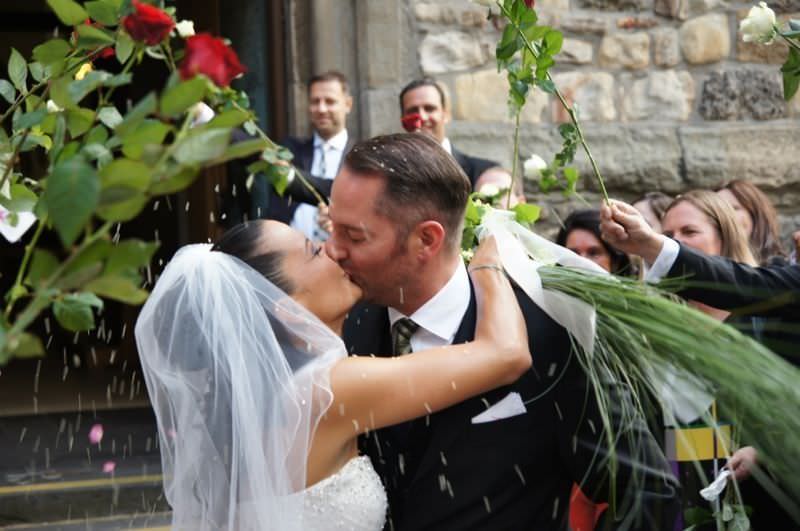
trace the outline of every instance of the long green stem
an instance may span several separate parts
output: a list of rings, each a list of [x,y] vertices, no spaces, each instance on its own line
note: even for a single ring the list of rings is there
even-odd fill
[[[300,170],[293,166],[295,177],[299,179],[300,181],[316,199],[318,204],[328,205],[327,199],[323,197],[309,181],[305,178]],[[276,150],[281,147],[271,140],[257,124],[255,127],[258,137],[267,142],[269,148]],[[232,102],[235,108],[243,112],[249,113],[249,111],[243,108],[235,102]]]
[[[568,113],[570,119],[575,127],[580,142],[589,160],[600,187],[603,196],[606,202],[609,203],[609,197],[601,173],[585,139],[575,111],[568,103],[555,84],[549,72],[547,72],[547,79],[552,82],[555,89],[555,93],[563,107]],[[539,54],[533,45],[528,39],[518,24],[513,20],[513,16],[505,7],[500,0],[498,0],[497,4],[509,22],[515,29],[530,53],[538,60]]]
[[[31,240],[25,249],[25,253],[22,261],[14,284],[10,292],[12,294],[20,288],[29,262],[45,226],[47,221],[47,217],[46,215],[40,220],[39,220],[37,228]],[[18,297],[12,297],[9,301],[4,314],[5,318],[8,319],[12,311],[14,305]]]
[[[84,239],[80,246],[38,287],[32,300],[25,308],[15,321],[12,327],[8,331],[6,336],[10,338],[25,331],[30,324],[34,321],[41,311],[47,305],[43,303],[50,297],[46,293],[78,256],[87,248],[101,238],[105,236],[113,225],[113,222],[106,222],[96,231],[88,237]],[[7,317],[10,312],[8,307],[6,311]]]
[[[507,195],[507,199],[506,208],[507,210],[511,208],[511,199],[515,184],[518,177],[519,140],[520,124],[520,119],[521,109],[516,111],[515,120],[514,149],[512,168],[512,180]]]
[[[793,40],[783,34],[779,31],[778,30],[778,35],[779,35],[786,41],[788,45],[798,51],[800,51],[800,44],[797,43]]]

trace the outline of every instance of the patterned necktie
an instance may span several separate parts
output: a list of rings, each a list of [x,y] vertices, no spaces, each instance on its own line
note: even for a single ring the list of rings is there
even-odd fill
[[[397,356],[407,354],[413,351],[410,342],[412,335],[418,330],[419,325],[410,319],[405,317],[396,321],[392,326],[391,330],[393,346],[393,354]]]

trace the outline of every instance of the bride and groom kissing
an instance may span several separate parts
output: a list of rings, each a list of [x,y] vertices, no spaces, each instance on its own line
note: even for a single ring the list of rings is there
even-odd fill
[[[618,402],[629,398],[619,381],[594,390],[574,356],[570,336],[504,275],[493,238],[484,240],[467,269],[460,255],[461,228],[471,184],[451,156],[424,134],[396,134],[369,139],[351,149],[333,186],[330,209],[333,232],[323,247],[275,221],[254,221],[234,227],[214,245],[191,245],[180,250],[163,272],[137,322],[136,337],[150,396],[158,419],[166,497],[173,509],[174,529],[378,530],[457,529],[566,529],[571,488],[576,482],[593,501],[613,501],[597,529],[669,529],[678,511],[678,484],[643,420],[610,418],[617,437],[612,460],[594,393],[606,393]]]

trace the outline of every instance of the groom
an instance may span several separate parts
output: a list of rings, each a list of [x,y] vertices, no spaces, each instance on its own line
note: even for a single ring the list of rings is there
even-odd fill
[[[414,422],[370,432],[361,439],[362,450],[369,455],[388,492],[390,508],[387,530],[552,530],[566,528],[571,486],[580,483],[585,494],[598,502],[611,499],[605,437],[592,390],[572,350],[568,334],[519,290],[517,295],[526,321],[534,367],[516,382]],[[463,216],[471,185],[459,166],[435,141],[422,134],[398,134],[374,138],[356,145],[346,157],[332,189],[330,215],[334,229],[325,249],[363,290],[365,302],[352,311],[344,327],[345,341],[351,354],[405,353],[426,348],[472,340],[475,331],[476,308],[473,290],[459,251]],[[677,507],[677,485],[645,424],[629,420],[616,445],[616,511],[608,510],[598,529],[672,529]],[[611,404],[626,399],[624,387],[608,385],[602,392],[612,393]],[[635,452],[626,442],[635,438]]]

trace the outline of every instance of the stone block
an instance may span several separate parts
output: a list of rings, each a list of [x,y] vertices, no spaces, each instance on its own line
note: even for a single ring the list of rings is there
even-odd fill
[[[422,70],[427,74],[438,74],[470,69],[485,63],[488,59],[479,39],[472,35],[461,31],[448,31],[440,33],[429,33],[423,40],[419,47],[419,53]]]
[[[645,0],[580,0],[581,7],[593,9],[597,9],[609,11],[617,11],[628,10],[641,11],[645,6]]]
[[[502,96],[508,92],[508,83],[505,75],[497,73],[496,69],[489,69],[458,75],[455,79],[454,119],[481,122],[497,122],[512,123],[506,103],[506,98]],[[528,96],[527,102],[521,115],[521,121],[531,123],[538,123],[542,121],[543,112],[548,107],[549,95],[538,89],[533,89]]]
[[[673,28],[664,27],[655,29],[651,32],[654,55],[654,62],[658,67],[668,68],[676,66],[680,62],[681,57],[678,39],[678,31]]]
[[[535,5],[537,12],[542,11],[558,11],[567,12],[570,8],[570,4],[569,0],[538,0]]]
[[[566,38],[563,43],[562,48],[557,57],[557,63],[586,64],[591,63],[593,58],[593,47],[592,43],[578,39]]]
[[[601,43],[599,55],[600,64],[605,67],[614,68],[641,69],[648,67],[650,60],[650,39],[648,34],[643,32],[629,33],[616,33],[605,36]]]
[[[650,72],[645,78],[632,81],[630,88],[624,95],[622,99],[623,118],[630,121],[645,120],[670,120],[685,121],[690,117],[694,98],[694,82],[692,77],[688,72],[682,71],[669,70]]]
[[[746,179],[761,187],[775,189],[800,183],[800,152],[797,148],[797,139],[800,135],[800,124],[796,121],[781,121],[766,124],[750,123],[735,123],[700,126],[685,126],[679,129],[679,135],[684,154],[684,161],[688,185],[692,188],[708,188],[717,186],[724,181],[735,179]]]
[[[687,21],[681,26],[679,38],[684,58],[691,64],[704,64],[716,62],[728,57],[730,53],[730,33],[728,23],[728,18],[725,14],[715,13],[698,17]]]
[[[432,3],[426,2],[424,3],[418,3],[414,5],[414,14],[418,22],[442,24],[452,24],[457,22],[458,18],[454,8],[451,6],[438,3]]]
[[[360,93],[359,102],[363,124],[361,133],[362,139],[383,134],[401,132],[400,113],[398,108],[397,97],[400,87],[393,86],[385,88],[365,90]]]
[[[721,4],[721,0],[655,0],[654,7],[654,11],[659,14],[680,20],[685,20],[688,18],[705,14],[711,11]]]
[[[616,120],[618,115],[615,104],[615,83],[612,75],[605,72],[566,72],[553,75],[554,81],[561,91],[567,101],[577,103],[579,110],[579,116],[582,121],[599,121],[606,122]],[[554,99],[551,104],[553,108],[553,119],[557,122],[567,121],[568,117],[560,103]]]
[[[748,118],[759,120],[768,120],[787,116],[787,106],[783,99],[782,84],[780,73],[776,71],[765,71],[753,69],[740,69],[713,73],[704,81],[700,99],[699,112],[705,120],[730,120]]]
[[[607,32],[609,25],[608,20],[601,17],[583,15],[570,13],[562,18],[560,27],[565,31],[585,35],[591,34],[596,35],[603,35]]]
[[[379,5],[373,2],[365,2],[361,4],[362,8],[358,10],[357,24],[359,53],[359,67],[361,74],[365,78],[367,87],[375,88],[395,83],[401,74],[403,44],[404,40],[403,25],[403,17],[398,0],[389,0]]]

